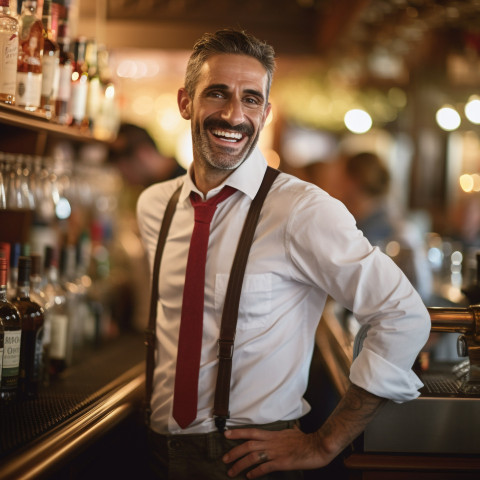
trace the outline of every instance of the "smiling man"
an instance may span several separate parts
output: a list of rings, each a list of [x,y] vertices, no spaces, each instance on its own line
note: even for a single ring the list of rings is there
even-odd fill
[[[160,227],[170,198],[179,191],[178,202],[166,240],[160,269],[156,315],[156,352],[150,422],[152,467],[157,478],[174,479],[276,478],[287,479],[302,478],[302,470],[324,467],[361,433],[386,398],[400,403],[417,397],[421,383],[410,368],[429,335],[429,315],[415,290],[393,262],[367,241],[344,206],[317,187],[281,172],[274,180],[261,211],[244,274],[239,305],[229,387],[229,415],[223,417],[227,430],[213,413],[219,361],[217,351],[226,292],[235,254],[246,216],[267,172],[267,163],[256,146],[271,107],[268,101],[274,68],[274,50],[243,31],[223,30],[203,36],[196,44],[187,66],[185,86],[177,92],[180,115],[191,122],[194,161],[184,177],[151,186],[140,195],[137,211],[143,239],[153,267]],[[314,434],[303,434],[296,422],[311,409],[304,397],[317,326],[328,295],[353,312],[360,323],[369,327],[362,350],[351,366],[349,390],[324,425]],[[200,229],[210,237],[198,243]],[[210,210],[209,219],[198,212]],[[205,249],[206,261],[197,257]]]

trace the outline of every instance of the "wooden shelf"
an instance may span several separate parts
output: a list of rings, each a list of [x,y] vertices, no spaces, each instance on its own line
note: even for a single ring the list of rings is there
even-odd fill
[[[81,129],[76,127],[60,125],[46,118],[44,114],[40,112],[28,112],[19,107],[0,104],[0,123],[23,129],[31,130],[35,132],[57,137],[77,142],[105,142],[106,140],[95,137],[90,131]]]

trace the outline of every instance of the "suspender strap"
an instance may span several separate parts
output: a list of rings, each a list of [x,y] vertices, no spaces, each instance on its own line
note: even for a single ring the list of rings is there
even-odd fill
[[[145,410],[145,421],[148,426],[150,422],[151,407],[150,403],[153,390],[153,374],[155,362],[156,323],[158,296],[158,289],[160,265],[167,236],[180,194],[182,186],[181,186],[174,192],[167,205],[159,234],[157,246],[154,260],[151,289],[150,305],[148,326],[145,331],[145,344],[147,348],[146,365],[146,387]]]
[[[244,275],[251,245],[264,201],[272,184],[279,173],[279,171],[268,166],[261,185],[251,205],[239,240],[230,275],[223,309],[217,355],[219,362],[213,412],[217,429],[222,433],[225,429],[226,421],[229,416],[229,407],[230,385],[235,334],[241,293]]]
[[[252,202],[243,227],[232,266],[223,310],[217,356],[219,360],[219,367],[218,371],[213,412],[217,429],[222,433],[225,429],[226,421],[229,416],[229,399],[233,349],[240,298],[244,274],[249,253],[262,206],[270,188],[277,176],[281,172],[268,166],[260,188]],[[159,235],[153,268],[149,321],[145,334],[145,344],[147,348],[145,416],[147,425],[149,425],[151,410],[151,397],[153,390],[153,374],[155,362],[156,333],[155,328],[158,297],[158,285],[161,260],[169,229],[176,207],[181,189],[181,185],[171,197],[167,205]]]

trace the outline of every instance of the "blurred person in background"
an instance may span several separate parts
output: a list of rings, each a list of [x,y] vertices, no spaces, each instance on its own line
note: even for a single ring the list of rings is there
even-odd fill
[[[165,155],[158,149],[156,143],[146,129],[130,123],[121,123],[117,136],[110,148],[109,157],[109,161],[115,164],[124,179],[128,185],[141,188],[142,189],[154,183],[174,178],[185,173],[185,169],[179,165],[175,158]]]
[[[125,311],[124,323],[130,323],[135,330],[141,331],[145,328],[148,316],[149,294],[149,269],[147,257],[140,238],[135,213],[136,203],[139,195],[145,188],[155,183],[171,179],[184,174],[186,170],[179,165],[175,159],[162,153],[152,137],[145,128],[125,121],[120,126],[116,139],[110,144],[107,161],[117,169],[123,183],[118,200],[117,232],[112,253],[112,261],[117,267],[116,282],[122,285],[122,307]]]

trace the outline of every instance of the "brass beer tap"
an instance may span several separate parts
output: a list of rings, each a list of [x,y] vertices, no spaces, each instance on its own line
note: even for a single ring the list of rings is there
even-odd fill
[[[467,374],[460,389],[466,395],[480,395],[480,305],[471,305],[466,308],[458,308],[428,307],[432,325],[431,332],[440,332],[461,333],[457,341],[457,351],[460,357],[469,357],[469,369]]]

